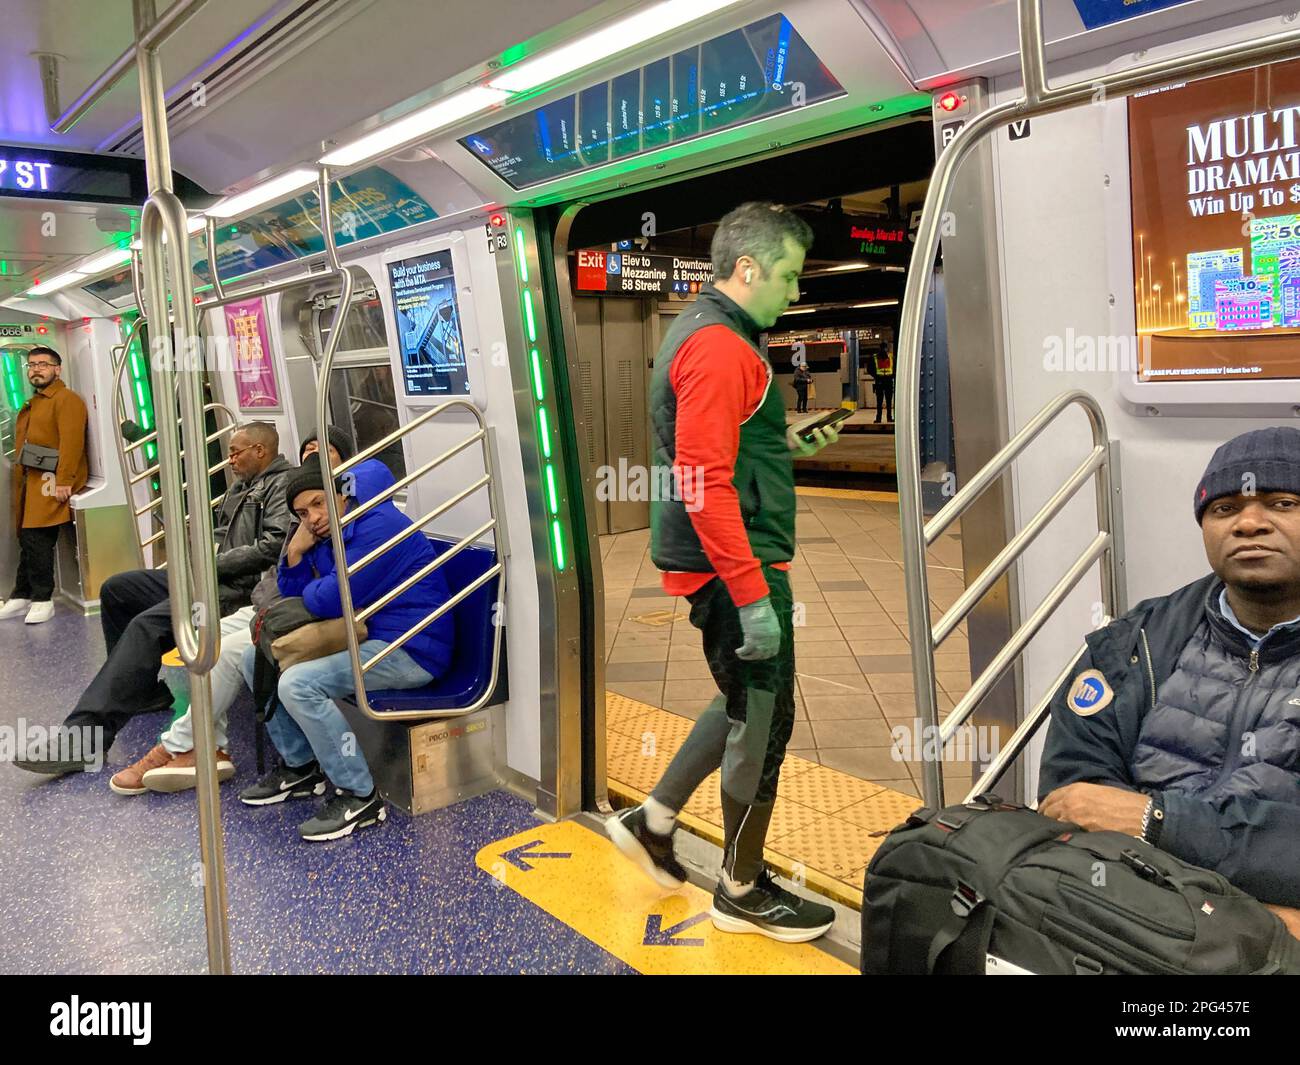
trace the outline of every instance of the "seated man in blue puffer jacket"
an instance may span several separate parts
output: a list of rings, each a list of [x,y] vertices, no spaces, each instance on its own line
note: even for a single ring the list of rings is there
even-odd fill
[[[1194,506],[1212,573],[1168,596],[1149,599],[1087,638],[1087,649],[1073,676],[1056,694],[1039,780],[1040,812],[1088,829],[1131,833],[1191,864],[1214,870],[1273,909],[1295,936],[1300,936],[1300,617],[1300,429],[1275,426],[1242,434],[1218,448],[1196,488]]]
[[[387,814],[360,746],[334,699],[355,693],[354,676],[348,651],[293,665],[282,673],[278,687],[279,703],[266,728],[285,763],[239,795],[243,802],[256,806],[325,793],[327,780],[338,792],[314,816],[299,827],[302,838],[314,841],[336,839],[384,820]],[[319,618],[341,618],[342,606],[332,547],[321,470],[313,463],[290,479],[285,490],[290,509],[301,521],[278,565],[277,581],[283,596],[301,596],[307,609]],[[401,689],[424,686],[446,670],[452,656],[453,622],[449,612],[417,633],[366,672],[368,688]],[[434,569],[366,620],[368,637],[359,650],[363,662],[379,654],[451,597],[440,570]],[[438,556],[424,535],[414,532],[349,578],[354,609],[359,611],[403,583]],[[389,499],[374,506],[361,502],[347,490],[354,481],[346,472],[336,483],[339,513],[366,506],[363,514],[343,527],[346,560],[352,565],[412,524]],[[367,495],[377,495],[395,482],[386,469],[374,483],[367,482]],[[243,670],[251,688],[256,648],[251,646],[244,656]]]

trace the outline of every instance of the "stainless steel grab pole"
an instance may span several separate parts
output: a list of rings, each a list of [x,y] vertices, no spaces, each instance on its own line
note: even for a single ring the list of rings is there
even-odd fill
[[[137,61],[139,49],[154,51],[203,6],[206,0],[177,0],[158,18],[152,21],[144,35],[137,38],[137,44],[127,48],[49,127],[52,132],[66,134],[105,95],[119,82]]]
[[[191,710],[195,725],[196,791],[209,972],[222,975],[230,971],[224,855],[215,759],[210,672],[219,651],[220,616],[206,455],[201,372],[192,363],[201,356],[194,304],[186,211],[173,191],[164,91],[157,48],[167,33],[155,16],[153,0],[134,0],[142,122],[149,195],[141,214],[142,258],[147,305],[160,308],[153,341],[162,345],[155,402],[163,411],[157,418],[160,477],[171,578],[169,582],[173,628],[178,650],[191,674]],[[185,446],[191,517],[187,527],[181,447]],[[182,12],[196,10],[201,0],[173,6],[173,29]],[[171,329],[167,330],[168,279],[174,293]],[[176,394],[177,357],[183,359],[179,409]]]

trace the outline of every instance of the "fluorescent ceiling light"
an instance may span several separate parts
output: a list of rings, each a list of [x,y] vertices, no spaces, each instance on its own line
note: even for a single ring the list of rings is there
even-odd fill
[[[740,0],[665,0],[628,17],[508,68],[487,82],[494,88],[516,93],[527,91],[556,80],[721,10],[735,5]]]
[[[319,159],[323,165],[345,167],[382,154],[403,144],[447,126],[478,112],[505,101],[509,94],[499,89],[476,86],[439,101],[384,126],[350,143],[334,149]]]
[[[42,282],[27,290],[27,294],[35,296],[45,295],[61,289],[82,279],[84,275],[78,270],[72,270]]]
[[[225,198],[206,210],[209,216],[219,219],[231,218],[250,213],[255,208],[275,202],[316,182],[318,177],[316,169],[299,168],[258,184],[249,189]]]
[[[112,250],[81,264],[76,268],[78,272],[88,275],[93,275],[122,265],[130,261],[131,251],[126,248]]]
[[[897,305],[900,302],[896,299],[883,299],[873,301],[859,302],[851,305],[852,308],[869,308],[891,306]]]
[[[813,306],[800,308],[785,311],[782,316],[813,313],[820,308]]]

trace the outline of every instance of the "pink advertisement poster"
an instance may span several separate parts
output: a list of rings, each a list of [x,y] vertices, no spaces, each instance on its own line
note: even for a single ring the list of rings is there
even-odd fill
[[[226,328],[234,361],[238,407],[242,410],[279,410],[280,401],[266,322],[266,308],[261,298],[231,303],[225,307]]]

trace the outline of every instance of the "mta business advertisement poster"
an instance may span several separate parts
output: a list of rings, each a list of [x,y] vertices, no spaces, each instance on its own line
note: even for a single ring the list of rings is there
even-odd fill
[[[452,398],[467,395],[469,391],[465,352],[450,250],[444,250],[389,263],[388,271],[395,312],[396,337],[401,355],[404,387],[407,395]]]
[[[1300,61],[1291,61],[1139,94],[1128,101],[1134,281],[1133,285],[1141,380],[1279,380],[1300,378]]]

